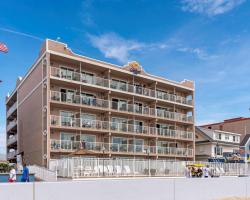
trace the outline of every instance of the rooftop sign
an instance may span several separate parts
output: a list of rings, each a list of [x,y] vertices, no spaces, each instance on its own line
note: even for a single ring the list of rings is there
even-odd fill
[[[142,70],[142,68],[138,62],[134,61],[128,63],[129,69],[129,71],[134,73],[135,74],[139,74]]]

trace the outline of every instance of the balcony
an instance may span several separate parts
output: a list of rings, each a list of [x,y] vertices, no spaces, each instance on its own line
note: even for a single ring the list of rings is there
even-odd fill
[[[193,121],[193,117],[185,114],[167,111],[143,106],[139,106],[135,104],[128,104],[124,103],[122,104],[114,101],[110,101],[102,99],[96,99],[96,98],[77,95],[69,95],[69,94],[56,91],[51,91],[51,100],[54,101],[70,104],[72,104],[86,106],[94,108],[100,108],[107,109],[107,111],[113,111],[137,114],[138,115],[150,117],[155,117],[163,119],[174,120],[180,122],[188,123],[192,123]]]
[[[82,105],[99,108],[107,108],[109,107],[109,103],[107,100],[99,99],[91,97],[89,97],[78,95],[70,95],[66,93],[55,91],[51,91],[51,99],[52,101],[56,101],[60,102],[73,104]]]
[[[81,82],[86,84],[98,86],[105,87],[109,88],[109,81],[110,80],[95,76],[93,76],[91,77],[81,73],[72,71],[70,70],[60,69],[62,68],[51,67],[51,76],[58,78],[74,81]]]
[[[10,145],[16,142],[17,142],[17,135],[12,135],[12,137],[9,137],[7,140],[7,145]]]
[[[6,114],[7,115],[7,119],[17,108],[17,102],[13,104],[8,110]]]
[[[193,149],[186,148],[182,148],[168,147],[158,147],[157,150],[158,155],[173,155],[177,157],[192,157],[193,155]]]
[[[84,83],[90,85],[99,86],[123,92],[128,92],[134,94],[161,100],[167,101],[184,105],[188,106],[192,106],[193,104],[193,100],[177,95],[164,93],[159,93],[152,89],[146,88],[142,86],[138,86],[126,83],[117,82],[113,80],[106,79],[101,77],[93,76],[90,77],[78,72],[73,72],[72,70],[68,70],[68,71],[64,69],[53,67],[51,67],[51,76],[57,78],[63,79],[65,80],[76,81],[82,83]]]
[[[187,131],[178,130],[168,129],[159,128],[155,128],[155,130],[158,136],[163,137],[178,139],[182,139],[193,140],[193,134],[194,136],[193,132]]]
[[[7,126],[6,129],[8,131],[12,129],[17,125],[17,121],[15,120],[11,121],[10,121]]]
[[[13,151],[7,153],[7,157],[8,159],[12,159],[16,156],[17,152],[17,150],[13,150]]]
[[[92,120],[86,120],[79,118],[75,118],[51,115],[50,118],[51,122],[51,126],[61,128],[80,128],[85,130],[102,131],[108,131],[115,133],[115,132],[120,133],[125,133],[132,134],[130,133],[138,134],[146,136],[154,136],[154,137],[158,136],[171,139],[193,140],[193,132],[177,130],[159,128],[147,126],[143,126],[125,123],[119,123],[106,121]]]
[[[50,118],[51,120],[51,126],[60,127],[77,128],[89,129],[94,130],[109,130],[109,123],[105,121],[93,120],[87,120],[79,118],[73,118],[69,117],[57,116],[52,115]]]
[[[80,149],[84,149],[90,151],[94,151],[97,153],[101,154],[105,153],[105,154],[109,153],[120,154],[136,154],[145,155],[156,156],[157,154],[161,156],[188,157],[192,157],[193,155],[193,149],[185,148],[166,147],[156,146],[139,145],[131,144],[106,143],[94,142],[68,141],[70,140],[56,140],[52,139],[51,142],[51,150],[54,151],[62,151],[71,152],[76,151]]]

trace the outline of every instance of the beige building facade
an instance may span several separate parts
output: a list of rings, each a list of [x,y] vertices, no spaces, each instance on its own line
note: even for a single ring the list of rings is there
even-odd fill
[[[190,81],[175,82],[148,74],[143,69],[137,62],[130,62],[122,67],[75,54],[64,44],[56,41],[46,40],[40,51],[38,58],[23,79],[18,81],[16,89],[6,99],[7,133],[7,144],[8,160],[14,161],[17,155],[21,155],[29,163],[47,166],[50,159],[56,159],[76,154],[84,156],[97,157],[108,157],[145,158],[177,160],[194,160],[194,83]],[[11,142],[12,138],[16,142]]]

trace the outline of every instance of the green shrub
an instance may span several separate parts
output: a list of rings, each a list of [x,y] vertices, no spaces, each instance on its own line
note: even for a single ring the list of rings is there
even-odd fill
[[[8,173],[10,171],[10,167],[9,164],[5,163],[0,163],[0,173]]]

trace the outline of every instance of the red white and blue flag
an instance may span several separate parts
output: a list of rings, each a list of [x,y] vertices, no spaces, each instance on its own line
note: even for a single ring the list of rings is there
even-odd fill
[[[8,52],[8,48],[7,47],[4,43],[0,43],[0,51],[6,53]]]

